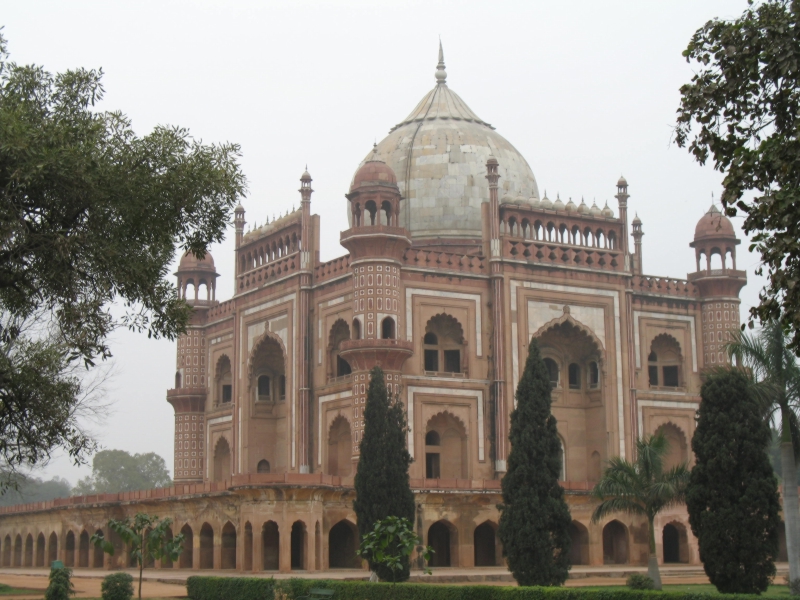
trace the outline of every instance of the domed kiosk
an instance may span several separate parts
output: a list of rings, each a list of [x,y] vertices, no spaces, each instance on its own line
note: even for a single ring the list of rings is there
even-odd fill
[[[514,198],[525,198],[524,202],[539,201],[539,192],[532,170],[522,155],[487,122],[478,117],[457,94],[448,87],[442,49],[440,44],[435,86],[419,103],[410,114],[392,129],[387,137],[377,144],[374,154],[390,166],[397,175],[397,185],[407,204],[399,224],[409,230],[412,241],[439,241],[455,244],[471,240],[481,240],[481,204],[489,200],[489,187],[486,177],[486,162],[491,155],[499,161],[500,196],[509,195]],[[372,151],[358,167],[373,159]]]
[[[210,252],[206,252],[203,258],[199,258],[187,250],[182,256],[177,270],[174,275],[178,278],[179,297],[194,305],[203,303],[208,304],[216,302],[215,294],[216,288],[216,280],[219,276],[216,270],[213,258]],[[206,299],[200,298],[200,286],[206,287]],[[190,286],[194,288],[193,293],[188,293]]]

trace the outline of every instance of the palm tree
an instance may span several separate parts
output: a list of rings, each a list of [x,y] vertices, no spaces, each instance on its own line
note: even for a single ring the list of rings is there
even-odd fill
[[[686,488],[689,478],[689,470],[685,462],[665,472],[663,468],[664,459],[669,450],[669,443],[662,433],[637,439],[636,445],[636,458],[634,463],[618,456],[611,459],[600,480],[594,488],[594,495],[602,501],[593,512],[592,521],[596,523],[607,515],[620,512],[647,517],[648,523],[649,547],[648,575],[654,582],[656,589],[661,589],[661,582],[656,551],[654,524],[655,517],[663,508],[684,501]]]
[[[757,333],[749,333],[737,330],[731,332],[731,340],[726,346],[729,355],[736,360],[738,365],[746,368],[753,380],[752,390],[756,396],[764,402],[766,419],[779,428],[780,435],[781,468],[783,513],[785,524],[790,577],[791,582],[800,578],[800,517],[798,509],[798,480],[796,466],[796,458],[800,449],[800,429],[798,425],[797,409],[800,398],[800,371],[795,354],[788,347],[789,338],[777,322],[767,322]]]

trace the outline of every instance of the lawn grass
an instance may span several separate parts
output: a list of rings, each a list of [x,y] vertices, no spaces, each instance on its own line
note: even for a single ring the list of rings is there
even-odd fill
[[[43,596],[45,590],[40,588],[15,588],[8,585],[0,583],[0,596],[10,596],[25,595],[42,594]]]

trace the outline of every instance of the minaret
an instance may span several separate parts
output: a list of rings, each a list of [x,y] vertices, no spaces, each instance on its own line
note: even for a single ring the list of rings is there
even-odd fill
[[[642,223],[637,214],[632,222],[632,236],[634,239],[634,244],[633,273],[639,275],[643,274],[642,249],[642,237],[644,233],[642,230]]]
[[[350,205],[352,227],[341,233],[341,244],[350,251],[353,292],[353,325],[350,339],[341,343],[340,354],[351,366],[353,387],[352,403],[353,461],[357,460],[364,427],[364,412],[369,381],[369,371],[377,365],[385,372],[387,389],[394,394],[400,391],[403,365],[413,351],[413,343],[404,339],[405,303],[400,272],[404,253],[411,244],[408,231],[399,225],[401,198],[395,174],[387,164],[379,160],[374,150],[372,158],[357,171],[347,197]]]
[[[310,388],[311,352],[310,319],[312,265],[311,260],[311,218],[310,205],[312,190],[311,185],[312,179],[306,168],[300,179],[301,209],[302,213],[301,222],[300,250],[301,254],[300,267],[300,286],[298,307],[299,315],[298,324],[300,341],[297,359],[298,371],[298,399],[299,425],[298,440],[300,473],[310,473],[310,453],[309,434],[310,420]]]
[[[628,249],[629,248],[628,233],[627,208],[627,202],[629,198],[628,189],[628,182],[622,175],[617,182],[617,194],[614,196],[618,199],[619,212],[619,216],[622,223],[622,230],[621,249],[626,261],[626,270],[630,269],[630,261]]]
[[[167,401],[173,406],[175,413],[174,474],[175,483],[201,483],[204,477],[206,449],[204,445],[205,436],[204,411],[210,375],[206,359],[207,347],[204,326],[208,309],[217,304],[215,297],[215,283],[218,276],[210,252],[200,260],[192,254],[185,253],[175,274],[178,280],[179,295],[193,308],[187,331],[177,339],[175,387],[167,391]],[[199,298],[198,290],[203,284],[206,288],[206,299]],[[195,289],[189,294],[189,286]]]
[[[507,470],[508,441],[505,379],[506,375],[505,356],[504,280],[502,272],[500,238],[498,183],[500,177],[498,160],[491,155],[486,163],[487,173],[486,177],[489,183],[490,243],[490,264],[492,299],[492,344],[493,372],[492,389],[495,406],[495,471],[499,477]]]
[[[245,222],[245,208],[239,203],[236,207],[234,213],[235,237],[235,248],[238,249],[241,245],[243,237]],[[235,268],[234,269],[235,274],[234,281],[237,281],[236,277],[240,274],[240,262],[237,257],[238,255],[234,253]]]
[[[689,247],[695,248],[697,271],[688,275],[688,280],[698,288],[702,311],[703,343],[702,354],[704,367],[728,364],[729,360],[723,345],[729,341],[729,332],[740,327],[740,300],[738,296],[741,289],[746,283],[746,272],[736,270],[736,246],[741,242],[736,237],[732,222],[713,204],[697,223],[694,239]],[[713,268],[718,260],[719,268]],[[706,264],[701,264],[704,258]]]

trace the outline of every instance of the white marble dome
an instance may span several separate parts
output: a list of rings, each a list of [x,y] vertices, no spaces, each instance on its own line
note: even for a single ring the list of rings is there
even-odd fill
[[[397,176],[398,186],[403,198],[401,224],[408,229],[414,239],[447,238],[454,239],[477,238],[481,237],[481,204],[490,198],[485,164],[491,155],[499,161],[500,185],[499,195],[518,199],[522,197],[526,203],[539,198],[538,187],[532,171],[524,157],[490,125],[478,117],[457,94],[447,87],[441,45],[436,76],[436,85],[407,117],[390,131],[389,135],[377,144],[376,155],[393,169]],[[374,156],[371,150],[359,167]]]

